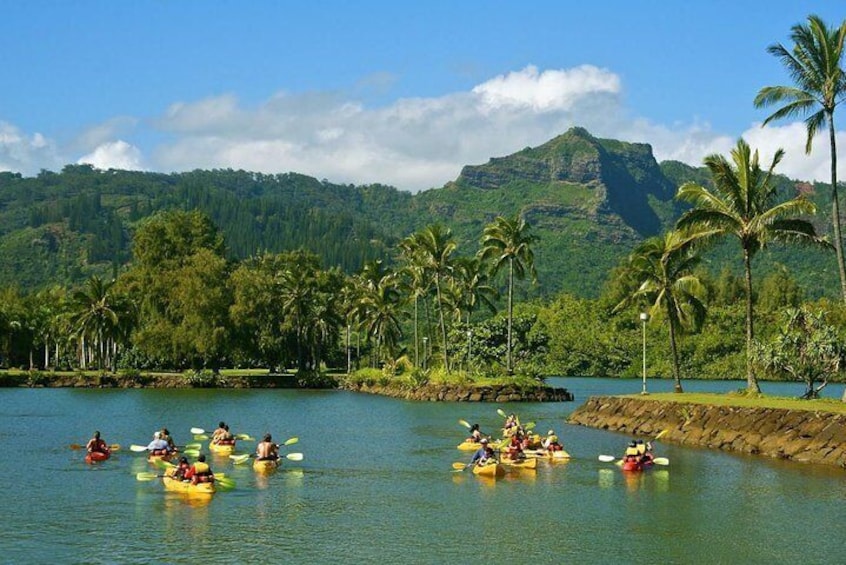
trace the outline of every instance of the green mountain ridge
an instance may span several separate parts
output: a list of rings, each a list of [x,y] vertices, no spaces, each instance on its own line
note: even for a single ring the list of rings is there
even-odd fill
[[[547,295],[564,290],[579,296],[597,296],[609,272],[638,242],[671,226],[682,210],[673,199],[677,186],[686,181],[709,182],[707,171],[676,162],[657,163],[649,145],[596,138],[582,128],[573,128],[546,143],[477,165],[466,165],[457,178],[442,187],[413,194],[378,184],[360,186],[336,184],[295,173],[272,175],[230,170],[196,171],[170,174],[94,169],[87,165],[68,165],[59,173],[45,171],[30,179],[14,173],[0,173],[0,286],[17,285],[28,290],[56,284],[77,284],[92,274],[111,275],[131,259],[130,241],[138,223],[160,210],[197,208],[208,215],[223,231],[230,257],[238,260],[265,250],[275,252],[305,247],[322,258],[324,266],[338,266],[349,272],[357,271],[365,261],[376,258],[390,259],[399,239],[434,222],[452,228],[462,254],[475,254],[484,226],[498,215],[523,214],[540,239],[534,251],[541,285],[526,292]],[[827,288],[829,274],[808,283],[816,288]],[[734,260],[728,250],[714,257],[713,263]],[[783,178],[784,190],[795,192],[795,184]],[[824,190],[812,195],[825,207]],[[774,260],[791,263],[791,254]],[[824,213],[820,213],[820,227],[825,230]]]

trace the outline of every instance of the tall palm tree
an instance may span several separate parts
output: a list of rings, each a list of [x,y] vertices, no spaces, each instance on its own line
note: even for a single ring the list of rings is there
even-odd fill
[[[420,245],[416,233],[404,238],[399,244],[399,259],[404,264],[400,272],[401,287],[408,295],[408,299],[414,303],[414,360],[415,366],[420,367],[419,344],[419,305],[420,299],[426,296],[430,291],[431,284],[427,276]]]
[[[837,159],[834,114],[836,106],[846,98],[846,75],[841,65],[844,53],[844,42],[846,38],[846,20],[837,28],[829,28],[818,16],[810,15],[807,25],[798,24],[792,27],[791,38],[795,43],[791,51],[780,43],[768,46],[768,52],[779,58],[793,80],[796,86],[768,86],[761,89],[753,101],[756,107],[785,104],[764,120],[763,126],[776,119],[804,116],[807,135],[805,151],[811,153],[813,139],[821,126],[827,122],[829,137],[831,161],[830,165],[832,205],[832,219],[842,298],[846,302],[846,262],[843,249],[836,168]]]
[[[489,276],[478,257],[463,257],[457,259],[453,275],[453,279],[459,291],[459,306],[466,314],[466,323],[469,327],[472,314],[480,305],[486,307],[492,314],[496,313],[495,301],[498,297],[498,291],[489,284]]]
[[[693,182],[688,182],[679,188],[677,198],[692,203],[694,207],[678,219],[677,230],[699,230],[710,237],[715,230],[722,235],[737,237],[742,250],[745,275],[747,370],[747,389],[751,392],[761,392],[753,371],[750,354],[753,337],[753,301],[751,260],[757,252],[771,242],[810,242],[822,243],[817,237],[813,225],[800,217],[804,215],[813,215],[817,209],[814,204],[801,196],[775,204],[776,188],[772,182],[773,171],[785,153],[779,148],[766,172],[761,169],[757,150],[753,153],[745,141],[741,138],[731,153],[733,164],[721,155],[710,155],[703,161],[713,177],[714,189],[710,190]]]
[[[537,237],[530,233],[530,228],[520,214],[510,218],[499,216],[484,228],[481,244],[480,257],[483,261],[492,260],[492,271],[495,275],[504,267],[508,266],[507,331],[507,374],[513,374],[513,361],[512,356],[513,294],[514,278],[524,279],[527,272],[531,275],[532,282],[536,282],[537,276],[534,265],[534,257],[531,245],[537,241]]]
[[[434,281],[439,314],[439,323],[445,372],[450,373],[449,357],[447,346],[447,336],[444,312],[444,302],[442,288],[445,278],[450,274],[452,267],[452,255],[457,246],[450,229],[437,225],[430,225],[415,235],[420,250],[422,266]]]
[[[669,326],[669,337],[672,355],[675,392],[682,392],[679,357],[677,345],[677,333],[684,327],[698,328],[704,319],[706,311],[704,303],[705,287],[692,272],[702,259],[695,251],[695,244],[708,239],[704,231],[693,235],[678,231],[670,231],[661,236],[647,239],[633,252],[620,276],[633,282],[636,288],[630,295],[615,307],[615,311],[619,311],[633,302],[643,299],[649,303],[650,314],[653,319],[663,311]]]
[[[120,318],[123,313],[123,309],[119,301],[115,300],[111,292],[114,281],[105,281],[94,275],[88,280],[83,288],[72,294],[73,323],[82,340],[82,357],[84,366],[86,355],[85,339],[87,338],[94,343],[95,353],[98,369],[102,369],[109,355],[113,341],[118,337],[120,329]]]

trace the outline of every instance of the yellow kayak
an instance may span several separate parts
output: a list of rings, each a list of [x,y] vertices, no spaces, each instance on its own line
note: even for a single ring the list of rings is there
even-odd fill
[[[235,443],[227,444],[219,444],[209,442],[209,448],[210,452],[215,453],[221,455],[227,456],[232,454],[235,448]]]
[[[570,459],[569,453],[564,450],[550,451],[543,449],[536,450],[525,450],[526,457],[547,459],[549,461],[566,461]]]
[[[165,489],[169,491],[195,495],[210,495],[215,493],[215,487],[214,483],[208,482],[193,484],[189,481],[182,481],[167,475],[162,478]]]
[[[473,451],[477,450],[481,447],[481,443],[469,441],[465,441],[457,446],[457,449],[464,451]]]
[[[512,460],[504,457],[501,462],[502,464],[511,469],[530,470],[536,470],[538,458],[528,458],[520,460]]]
[[[150,454],[147,459],[149,463],[155,464],[159,461],[163,461],[167,462],[174,458],[177,455],[176,452],[162,455],[154,455]]]
[[[505,468],[500,464],[495,462],[491,462],[483,465],[477,464],[473,466],[473,474],[479,476],[496,478],[504,476],[505,472]]]
[[[264,474],[270,473],[276,470],[280,466],[281,462],[281,458],[277,459],[267,460],[254,459],[253,466],[254,471]]]

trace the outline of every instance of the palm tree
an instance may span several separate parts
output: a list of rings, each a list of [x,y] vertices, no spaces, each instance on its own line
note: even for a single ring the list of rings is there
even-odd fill
[[[400,272],[401,288],[407,292],[409,300],[413,300],[414,308],[414,363],[416,367],[420,367],[419,356],[419,305],[420,299],[426,296],[430,291],[430,281],[427,277],[420,245],[416,233],[405,238],[399,244],[400,260],[405,264]]]
[[[485,306],[492,314],[496,313],[495,301],[498,297],[498,291],[489,284],[488,274],[483,268],[481,260],[477,257],[463,257],[456,260],[453,278],[459,292],[459,306],[466,314],[466,323],[469,327],[472,315],[478,306]]]
[[[98,369],[103,369],[105,361],[114,357],[111,353],[114,340],[119,336],[121,317],[124,313],[124,309],[119,301],[113,297],[111,291],[114,281],[105,281],[94,275],[88,280],[83,288],[72,293],[73,325],[80,336],[82,341],[82,364],[84,369],[86,357],[86,337],[94,342],[95,353]]]
[[[652,319],[663,310],[668,322],[675,392],[682,392],[679,357],[677,346],[677,333],[684,327],[698,328],[704,319],[706,311],[703,301],[705,290],[703,283],[692,273],[701,260],[694,247],[697,242],[704,242],[708,236],[702,231],[693,235],[678,231],[670,231],[661,236],[647,239],[633,252],[620,276],[634,283],[636,289],[613,310],[619,311],[633,302],[642,299],[648,302]]]
[[[507,374],[513,374],[513,365],[512,354],[513,294],[514,278],[524,279],[527,272],[531,275],[532,282],[536,282],[537,276],[534,266],[534,258],[531,245],[537,241],[537,237],[531,234],[523,217],[518,214],[512,218],[498,217],[484,228],[481,244],[480,259],[493,261],[492,272],[496,275],[506,264],[508,268],[507,329]]]
[[[763,125],[778,119],[804,115],[807,135],[805,151],[811,153],[813,139],[821,126],[827,122],[829,134],[831,163],[832,219],[842,298],[846,302],[846,269],[841,232],[836,166],[836,132],[834,122],[835,107],[846,98],[846,75],[841,65],[846,37],[846,20],[837,28],[829,28],[818,16],[810,15],[807,25],[798,24],[792,27],[791,38],[794,42],[793,50],[789,50],[781,44],[770,45],[768,52],[778,57],[789,73],[796,86],[768,86],[761,89],[753,101],[756,107],[785,104],[764,120]]]
[[[447,347],[447,336],[444,312],[444,301],[442,291],[442,285],[445,278],[450,274],[452,267],[452,254],[457,246],[450,229],[437,225],[431,225],[414,235],[420,250],[421,264],[425,270],[434,281],[439,314],[439,321],[445,372],[450,373],[449,357]]]
[[[694,207],[682,216],[676,225],[679,230],[697,230],[711,237],[715,231],[724,236],[733,236],[737,238],[742,249],[745,274],[747,367],[747,389],[751,392],[760,392],[760,388],[753,372],[750,355],[753,337],[753,301],[751,260],[757,252],[771,242],[810,242],[822,243],[817,237],[813,225],[799,216],[815,214],[816,208],[813,203],[801,197],[775,204],[776,188],[772,183],[773,170],[785,153],[779,148],[767,172],[760,168],[757,149],[753,154],[744,140],[740,139],[731,153],[733,165],[720,155],[710,155],[703,161],[713,177],[714,191],[689,181],[679,188],[677,198],[692,203]]]

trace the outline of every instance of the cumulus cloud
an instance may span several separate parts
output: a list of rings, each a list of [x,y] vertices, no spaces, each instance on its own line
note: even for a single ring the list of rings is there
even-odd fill
[[[253,107],[244,105],[233,93],[192,101],[175,102],[151,120],[119,116],[87,129],[64,147],[38,134],[27,135],[0,121],[0,167],[27,173],[36,172],[41,168],[60,169],[66,162],[88,162],[99,168],[146,169],[168,172],[206,168],[234,168],[269,173],[293,171],[341,183],[385,183],[413,191],[440,186],[457,177],[465,164],[476,164],[546,142],[575,125],[584,127],[595,136],[651,144],[657,160],[678,160],[698,167],[708,153],[727,154],[741,135],[767,159],[780,146],[787,151],[778,172],[801,180],[826,180],[829,175],[827,139],[816,140],[813,155],[804,155],[805,132],[802,122],[762,128],[757,124],[739,126],[740,134],[714,131],[710,124],[697,120],[666,125],[635,114],[626,106],[622,79],[610,70],[588,65],[565,69],[542,70],[531,66],[498,75],[469,89],[436,97],[399,99],[385,105],[369,107],[347,92],[279,92]],[[353,86],[353,92],[391,85],[392,75],[374,75]],[[846,161],[841,161],[840,178],[846,178]]]
[[[136,147],[122,140],[103,143],[95,148],[92,152],[80,158],[77,162],[79,164],[92,164],[96,169],[106,170],[111,169],[134,170],[143,170],[141,151]]]

